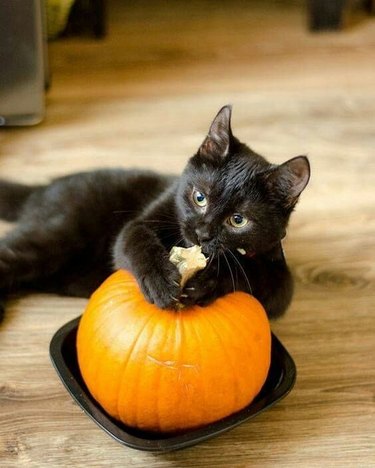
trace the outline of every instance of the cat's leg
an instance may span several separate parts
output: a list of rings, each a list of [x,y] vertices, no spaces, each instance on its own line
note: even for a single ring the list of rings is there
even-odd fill
[[[40,243],[32,241],[36,237],[34,232],[30,231],[28,236],[27,232],[21,233],[17,231],[0,240],[0,322],[4,319],[6,300],[9,293],[16,290],[30,281],[34,280],[40,276],[40,272],[49,269],[47,260],[45,258],[45,265],[40,265],[39,253],[44,250],[46,252],[53,250],[52,246],[46,246],[45,250]],[[47,256],[42,254],[42,258]],[[33,248],[29,248],[33,244]]]
[[[172,221],[175,208],[174,201],[175,194],[171,193],[160,197],[150,209],[142,217],[130,222],[123,228],[118,236],[113,249],[114,265],[116,269],[121,268],[131,271],[135,277],[144,295],[148,301],[162,308],[175,308],[181,292],[180,283],[181,276],[176,267],[169,259],[169,251],[172,245],[176,245],[180,238],[177,223]]]
[[[203,306],[207,305],[223,295],[236,291],[242,291],[254,295],[262,304],[270,318],[276,318],[284,314],[290,303],[293,292],[293,279],[285,260],[281,247],[280,245],[271,252],[253,259],[243,260],[242,256],[235,260],[228,254],[227,258],[219,257],[217,263],[214,259],[211,264],[188,281],[180,297],[180,301],[185,305],[192,305],[197,304]]]
[[[30,186],[0,179],[0,218],[12,222],[18,220],[23,210],[24,205],[33,193],[42,188],[42,186]]]
[[[274,319],[283,315],[289,306],[293,295],[293,279],[289,269],[281,268],[275,275],[270,282],[270,290],[260,292],[258,299],[262,304],[266,311],[269,318]]]
[[[57,223],[51,220],[49,225],[47,220],[44,225],[33,223],[28,223],[17,227],[5,237],[0,240],[0,289],[7,291],[11,290],[15,290],[22,286],[31,284],[42,278],[47,279],[61,269],[72,256],[75,252],[76,247],[73,239],[69,239],[69,235],[65,231],[64,225],[63,221]]]
[[[236,291],[242,291],[255,296],[262,304],[270,318],[276,318],[284,314],[290,303],[293,292],[293,279],[285,260],[281,246],[281,244],[265,255],[260,255],[254,258],[243,258],[241,254],[236,260],[233,254],[218,258],[218,262],[213,261],[209,267],[197,273],[186,285],[182,293],[181,302],[187,305],[195,304],[206,305],[223,295]]]
[[[149,302],[153,303],[162,308],[175,308],[180,294],[180,275],[176,267],[169,260],[169,255],[165,248],[156,234],[147,224],[140,222],[135,222],[127,224],[118,237],[114,249],[115,267],[130,270],[134,275],[144,295]]]
[[[251,280],[254,286],[253,294],[261,302],[266,311],[269,318],[277,318],[283,315],[290,304],[293,294],[294,287],[291,273],[286,263],[281,245],[279,245],[263,259],[255,269],[256,275],[253,274],[254,279]]]

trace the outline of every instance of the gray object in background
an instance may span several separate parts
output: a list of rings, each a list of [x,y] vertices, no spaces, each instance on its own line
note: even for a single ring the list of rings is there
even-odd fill
[[[9,125],[32,125],[38,123],[43,119],[45,104],[45,86],[47,65],[46,56],[46,43],[44,29],[44,6],[42,0],[0,0],[0,126]]]

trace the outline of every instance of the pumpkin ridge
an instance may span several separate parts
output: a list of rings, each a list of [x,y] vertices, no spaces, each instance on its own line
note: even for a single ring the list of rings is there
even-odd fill
[[[95,336],[98,332],[108,320],[111,316],[118,312],[118,309],[122,304],[120,300],[117,306],[118,307],[108,307],[107,298],[107,296],[100,300],[96,300],[94,303],[94,308],[92,309],[92,313],[95,314],[96,310],[100,308],[102,308],[106,310],[105,314],[102,314],[102,320],[98,319],[97,318],[98,323],[96,323],[96,327],[92,329],[92,332]],[[118,298],[119,297],[123,295],[117,294]]]
[[[155,310],[145,321],[133,342],[128,353],[128,355],[121,369],[121,381],[119,387],[119,391],[118,395],[119,395],[117,403],[117,412],[120,416],[121,419],[121,413],[119,408],[120,404],[120,398],[122,391],[122,390],[124,383],[124,378],[126,370],[126,368],[129,362],[131,355],[133,352],[136,346],[141,335],[148,324],[151,320],[158,312],[158,310]]]
[[[98,378],[99,371],[101,367],[103,356],[108,353],[109,349],[103,346],[99,353],[95,352],[95,360],[96,366],[92,373],[93,378],[91,380],[95,382],[98,381],[97,376]],[[100,327],[99,327],[94,330],[90,330],[89,337],[87,337],[87,330],[86,333],[86,340],[93,343],[98,342],[97,333]],[[95,389],[90,390],[96,400],[97,399],[100,392],[98,386],[95,386]],[[85,353],[86,354],[82,355],[82,350],[79,354],[81,363],[90,359],[86,357],[88,349]],[[121,331],[119,331],[111,338],[115,340],[119,335],[120,335]],[[95,339],[89,340],[90,337],[95,337]],[[85,367],[85,370],[91,366],[88,363],[88,367]],[[94,345],[93,350],[97,349]],[[81,319],[81,320],[87,318],[87,316]],[[93,309],[93,313],[96,311]],[[82,327],[79,328],[82,330]],[[82,364],[79,365],[82,367]]]
[[[223,340],[220,333],[213,323],[212,324],[213,320],[220,320],[223,314],[220,313],[216,313],[214,318],[206,317],[207,323],[208,323],[221,344],[225,354],[232,370],[233,376],[235,377],[233,380],[234,386],[233,393],[234,399],[232,407],[236,407],[236,404],[238,400],[239,390],[239,381],[237,369],[235,365],[232,361],[231,355],[227,349],[226,344]],[[218,311],[220,312],[223,310],[221,309]]]
[[[234,382],[234,386],[232,394],[235,400],[232,403],[232,408],[230,412],[233,412],[233,408],[235,407],[236,400],[238,400],[238,390],[239,386],[238,381],[238,375],[230,357],[230,355],[225,345],[225,343],[221,337],[220,332],[216,329],[212,323],[212,319],[216,320],[217,318],[221,316],[221,308],[217,313],[217,310],[214,317],[210,317],[209,314],[204,314],[204,318],[206,322],[213,332],[214,335],[220,344],[221,344],[227,358],[226,360],[229,364],[235,377]]]
[[[190,322],[190,326],[196,339],[198,352],[199,352],[199,359],[196,361],[200,363],[199,365],[201,365],[202,361],[202,354],[200,345],[201,341],[199,333],[196,329],[195,324],[196,321],[194,320],[197,315],[197,313],[192,319]],[[206,404],[200,406],[201,416],[202,421],[207,414],[207,413],[205,409],[206,408]],[[206,395],[203,395],[203,391],[201,379],[200,377],[199,381],[200,389],[200,393],[203,398],[204,396],[204,403],[206,403]]]
[[[236,334],[240,335],[246,342],[246,340],[245,336],[244,336],[242,327],[238,326],[238,322],[234,321],[232,316],[225,306],[224,308],[220,302],[218,306],[223,314],[227,317],[227,319],[236,330]],[[231,300],[232,304],[236,305],[236,301]],[[228,300],[233,298],[229,296],[230,297],[227,297]]]
[[[107,383],[102,381],[102,380],[97,378],[100,374],[102,369],[103,363],[104,362],[105,364],[106,360],[106,357],[111,350],[109,347],[108,348],[104,348],[104,350],[98,355],[100,356],[96,356],[97,365],[94,376],[95,374],[94,380],[95,382],[100,381],[97,385],[96,392],[99,396],[101,393],[101,387],[100,383]],[[123,331],[124,330],[120,330],[113,338],[113,341],[117,341],[116,340],[120,335]],[[113,416],[118,418],[118,413],[117,411],[117,416],[115,415]],[[119,384],[116,386],[119,387]]]
[[[183,361],[183,352],[185,348],[185,341],[184,326],[182,318],[183,311],[181,309],[177,311],[177,315],[175,319],[175,322],[177,326],[177,330],[175,329],[175,333],[178,329],[179,340],[180,341],[176,342],[178,352],[176,356],[177,366],[178,369],[182,369]],[[178,411],[180,414],[181,410],[181,405],[182,399],[181,400],[180,398]],[[178,381],[180,378],[181,374],[179,374]]]
[[[93,381],[95,382],[99,382],[100,383],[96,386],[95,391],[96,395],[100,395],[101,393],[101,387],[100,385],[101,379],[98,379],[98,374],[99,376],[104,362],[105,365],[106,361],[105,357],[111,351],[111,347],[103,347],[100,352],[100,353],[95,356],[95,360],[97,364],[95,371],[93,375],[94,375]],[[123,333],[123,329],[117,331],[117,333],[112,336],[112,342],[116,342],[117,338]],[[118,311],[119,305],[118,307],[113,309],[113,310]],[[94,397],[96,398],[98,397],[94,395],[94,392],[92,392]]]
[[[157,398],[156,404],[156,408],[155,417],[157,426],[159,431],[162,429],[161,421],[160,420],[160,407],[161,399]],[[173,321],[168,318],[166,321],[167,325],[165,327],[164,338],[160,346],[161,349],[164,349],[164,346],[168,338],[168,335]],[[157,379],[154,384],[155,394],[159,396],[159,390],[161,377],[161,373],[159,371],[157,374]],[[149,357],[149,352],[148,355]]]
[[[242,341],[246,342],[246,337],[244,336],[242,327],[239,326],[237,322],[233,320],[228,310],[220,304],[220,308],[223,312],[230,320],[234,328],[236,328],[238,335],[242,337]],[[249,361],[251,364],[252,370],[251,374],[253,377],[253,383],[254,381],[254,375],[257,375],[257,371],[258,367],[257,363],[250,355],[251,359]],[[269,338],[271,333],[268,320],[265,317],[264,321],[264,325],[268,324],[267,325],[267,329]],[[230,299],[231,303],[237,306],[237,302],[234,297],[230,295],[231,296],[226,299]],[[262,307],[263,307],[253,296],[249,296],[254,303],[254,301]],[[259,393],[259,392],[263,386],[259,387],[255,393]],[[241,309],[241,315],[245,317],[245,314]],[[270,359],[271,347],[269,347],[270,352],[269,355],[269,363]],[[251,310],[251,306],[249,302],[249,307]],[[257,312],[257,318],[260,316]],[[262,322],[262,319],[258,320]],[[267,373],[264,380],[267,376]],[[265,383],[263,382],[262,386]]]
[[[92,303],[92,308],[90,312],[90,315],[98,316],[97,312],[98,308],[102,314],[98,314],[103,316],[101,322],[100,318],[96,318],[97,323],[95,328],[93,328],[92,332],[95,336],[99,330],[108,320],[110,316],[117,312],[119,307],[121,307],[123,303],[124,291],[120,289],[120,292],[117,292],[119,285],[124,285],[130,283],[124,275],[123,270],[119,270],[105,280],[99,288],[92,294],[86,307],[87,310]],[[112,307],[108,301],[108,298],[111,298],[111,301],[117,303],[117,307]],[[118,300],[119,297],[123,300]]]
[[[140,406],[142,403],[139,399],[132,397],[138,394],[140,383],[140,374],[138,371],[133,377],[132,384],[133,382],[131,395],[130,399],[136,404],[133,404],[133,425],[138,426]],[[136,345],[140,340],[142,336],[146,329],[150,328],[151,330],[150,334],[145,340],[148,345],[144,350],[146,356],[148,355],[147,350],[150,343],[155,333],[156,327],[153,322],[153,318],[155,314],[153,314],[142,329],[141,333],[137,336]],[[132,360],[132,355],[136,347],[137,346],[133,346],[131,351],[128,357],[127,363],[123,371],[122,375],[125,375],[128,363]],[[151,327],[148,326],[151,324]]]

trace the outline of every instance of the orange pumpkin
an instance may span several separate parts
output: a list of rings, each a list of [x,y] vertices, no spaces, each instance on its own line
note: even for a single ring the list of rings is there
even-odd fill
[[[237,292],[218,299],[212,304],[204,308],[196,306],[179,311],[162,310],[146,302],[134,278],[127,271],[118,271],[108,278],[92,296],[79,324],[77,339],[78,361],[82,376],[91,394],[109,414],[127,425],[150,431],[169,432],[198,427],[225,417],[247,406],[258,393],[265,382],[270,364],[271,340],[269,323],[264,309],[256,299],[244,293]]]

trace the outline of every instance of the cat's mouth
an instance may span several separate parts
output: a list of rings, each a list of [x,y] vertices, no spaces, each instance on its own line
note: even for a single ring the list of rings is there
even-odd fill
[[[217,253],[218,247],[217,243],[215,239],[212,239],[208,241],[201,241],[198,237],[195,232],[193,232],[187,231],[189,232],[185,232],[185,243],[186,247],[191,247],[195,245],[196,245],[200,246],[203,254],[207,257],[209,257]]]
[[[217,254],[217,247],[214,246],[209,244],[201,243],[197,245],[200,245],[202,252],[206,257],[210,257]]]
[[[208,258],[214,257],[218,255],[223,252],[228,251],[228,250],[233,253],[236,252],[242,256],[247,258],[251,258],[255,256],[255,252],[253,250],[240,247],[231,249],[226,247],[214,240],[207,242],[200,242],[197,240],[192,241],[186,238],[185,241],[186,247],[191,247],[195,245],[200,246],[203,254]]]
[[[251,250],[246,250],[243,248],[240,247],[236,249],[238,253],[239,253],[243,256],[249,258],[251,258],[255,256],[255,252]]]

